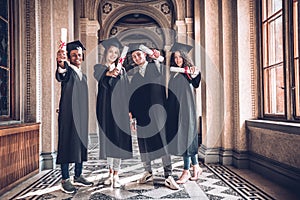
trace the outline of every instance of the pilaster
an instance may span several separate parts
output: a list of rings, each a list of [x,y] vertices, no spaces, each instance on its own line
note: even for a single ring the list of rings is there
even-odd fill
[[[178,36],[177,42],[184,43],[186,43],[186,36],[187,38],[186,32],[187,28],[184,20],[176,20],[175,25],[176,23],[177,31],[177,38]]]
[[[87,50],[86,50],[84,63],[83,66],[83,72],[87,75],[89,94],[89,133],[97,133],[97,119],[95,110],[96,106],[97,84],[97,83],[93,76],[94,69],[93,67],[98,61],[98,36],[97,34],[100,27],[98,21],[96,20],[90,20],[87,18],[80,18],[80,37]]]
[[[252,1],[237,1],[237,35],[237,42],[238,46],[237,50],[236,55],[238,55],[238,70],[235,70],[238,82],[238,88],[234,88],[237,92],[238,96],[237,106],[240,105],[238,109],[237,121],[235,122],[236,126],[236,132],[234,144],[236,151],[240,152],[247,151],[247,137],[245,125],[246,120],[253,118],[253,106],[254,102],[253,100],[257,94],[254,94],[252,89],[253,89],[255,80],[254,79],[254,56],[253,58],[255,49],[253,48],[256,41],[254,37],[255,33],[255,28],[254,26],[255,18],[250,14],[254,12],[253,5],[256,2],[251,0]]]
[[[224,164],[232,164],[232,158],[233,140],[236,130],[234,129],[235,119],[235,115],[237,115],[237,111],[234,106],[235,95],[238,95],[234,89],[235,81],[235,73],[234,73],[237,63],[235,58],[236,40],[234,37],[236,24],[233,23],[236,22],[236,11],[234,8],[233,10],[235,1],[222,1],[222,26],[223,30],[222,39],[222,45],[223,49],[222,56],[223,60],[224,94],[224,128],[222,134],[222,140],[221,163]],[[226,161],[224,160],[226,157]]]
[[[202,92],[205,88],[205,92],[202,98],[202,102],[203,100],[205,106],[202,107],[202,114],[203,124],[202,138],[203,140],[199,156],[204,158],[205,163],[215,162],[219,162],[219,150],[221,146],[221,137],[223,129],[224,115],[224,100],[223,71],[221,63],[220,34],[220,26],[219,22],[220,14],[220,6],[218,0],[211,0],[209,1],[205,1],[204,5],[205,13],[205,32],[204,30],[205,38],[205,55],[204,72],[202,78],[202,82],[204,82],[205,86],[202,90]]]

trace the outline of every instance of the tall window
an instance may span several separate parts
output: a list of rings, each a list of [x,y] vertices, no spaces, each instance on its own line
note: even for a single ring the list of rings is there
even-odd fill
[[[263,13],[262,14],[263,46],[263,66],[264,88],[264,113],[267,115],[283,115],[285,111],[284,84],[284,77],[283,54],[283,45],[282,12],[282,0],[264,0],[263,2],[262,9]]]
[[[299,8],[300,10],[298,0],[294,0],[293,3],[293,23],[294,41],[293,39],[294,46],[293,51],[294,49],[294,80],[293,87],[295,106],[294,104],[295,114],[295,118],[300,118],[300,77],[299,58],[299,46],[300,48],[299,41]]]
[[[13,23],[14,19],[13,14],[17,12],[13,12],[14,6],[17,1],[11,0],[0,0],[0,60],[0,121],[16,119],[16,115],[15,111],[16,107],[15,94],[16,89],[15,80],[15,68],[14,63],[15,57],[13,51],[13,47],[15,43],[14,36],[14,32]]]
[[[262,59],[263,81],[263,111],[264,117],[277,117],[284,118],[289,120],[300,119],[300,99],[299,76],[300,72],[299,65],[299,29],[299,11],[298,0],[287,1],[283,0],[262,0],[261,8],[262,14],[261,22],[262,32]],[[287,55],[293,55],[293,57],[284,56],[287,51],[289,51]],[[283,24],[288,24],[284,27]],[[285,23],[283,20],[287,20]]]
[[[11,74],[9,62],[9,19],[8,4],[8,0],[0,0],[0,8],[1,6],[0,13],[0,118],[3,119],[10,116],[10,84],[10,80]]]

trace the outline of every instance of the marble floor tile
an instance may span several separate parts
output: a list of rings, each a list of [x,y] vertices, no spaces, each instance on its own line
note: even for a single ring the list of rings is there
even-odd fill
[[[232,168],[220,165],[211,165],[201,164],[203,172],[197,181],[190,181],[181,185],[179,190],[171,190],[164,185],[163,167],[160,159],[155,160],[152,164],[154,177],[154,181],[146,184],[138,184],[137,180],[143,175],[144,171],[142,163],[141,163],[136,145],[134,145],[134,158],[122,161],[121,169],[119,173],[120,181],[122,185],[121,189],[103,185],[104,180],[108,177],[108,170],[106,166],[106,160],[98,160],[98,147],[97,142],[91,140],[88,154],[89,158],[87,162],[84,163],[83,174],[89,180],[94,182],[94,186],[90,187],[78,187],[76,193],[71,195],[63,193],[60,189],[60,169],[58,165],[56,169],[44,171],[33,177],[25,181],[21,184],[10,191],[1,196],[0,199],[50,199],[66,199],[70,200],[81,199],[93,200],[104,199],[129,199],[187,199],[211,199],[216,200],[220,199],[225,200],[260,199],[274,199],[271,195],[252,184],[243,177],[239,176]],[[174,179],[177,180],[181,173],[183,165],[182,157],[172,156],[173,174]],[[70,167],[71,178],[73,175],[73,164]]]

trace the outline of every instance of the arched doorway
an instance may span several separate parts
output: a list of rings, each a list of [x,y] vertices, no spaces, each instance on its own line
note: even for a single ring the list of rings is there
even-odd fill
[[[100,4],[98,10],[98,19],[100,26],[98,34],[99,41],[112,37],[117,37],[124,45],[128,45],[130,43],[143,43],[150,47],[162,49],[169,45],[173,42],[173,37],[170,30],[172,29],[174,23],[173,21],[174,15],[173,2],[166,0],[164,1],[142,1],[137,4],[136,1],[128,1],[125,3],[120,4],[113,1],[107,1]]]

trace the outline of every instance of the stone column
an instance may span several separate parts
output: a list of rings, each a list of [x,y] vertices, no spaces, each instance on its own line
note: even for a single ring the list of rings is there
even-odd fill
[[[58,137],[58,116],[56,111],[58,107],[60,95],[60,84],[55,80],[56,63],[55,59],[61,32],[60,31],[62,27],[68,28],[69,37],[68,38],[69,42],[72,29],[69,28],[71,26],[70,22],[73,19],[69,17],[74,13],[72,9],[73,5],[72,1],[64,1],[62,2],[58,0],[52,1],[44,1],[38,0],[38,16],[36,17],[39,21],[37,25],[39,29],[37,32],[39,40],[37,43],[41,59],[37,63],[37,69],[42,69],[38,79],[41,81],[36,85],[41,88],[41,101],[40,105],[41,109],[40,115],[41,129],[41,151],[40,166],[41,170],[46,169],[52,169],[56,167],[57,135]]]
[[[74,40],[79,40],[80,38],[80,18],[82,10],[82,0],[74,0]]]
[[[176,24],[177,28],[177,33],[178,35],[177,34],[178,39],[177,37],[177,42],[184,43],[186,43],[186,25],[184,20],[177,20],[175,24]]]
[[[96,106],[97,84],[97,83],[93,76],[94,69],[94,65],[98,63],[98,35],[97,33],[100,27],[98,21],[96,20],[90,20],[87,18],[81,18],[80,21],[80,31],[81,29],[80,37],[82,42],[85,46],[87,50],[86,50],[84,63],[83,67],[83,71],[87,76],[88,81],[89,99],[89,133],[97,133],[97,129]]]
[[[247,137],[246,133],[245,120],[253,118],[255,116],[255,112],[253,108],[255,100],[255,96],[253,88],[255,84],[253,73],[254,73],[254,59],[255,61],[254,52],[254,47],[256,43],[255,34],[255,19],[254,14],[255,10],[254,8],[255,0],[249,1],[237,1],[237,19],[237,23],[238,31],[237,29],[238,45],[237,51],[238,59],[238,70],[236,70],[236,75],[238,80],[239,80],[237,89],[238,93],[238,102],[237,104],[241,105],[238,109],[237,121],[234,123],[237,125],[234,140],[234,149],[233,164],[240,168],[248,168],[247,155]]]
[[[205,81],[205,86],[202,90],[202,114],[203,130],[202,134],[203,141],[200,149],[199,156],[201,158],[207,163],[214,163],[219,162],[219,150],[221,143],[221,136],[223,128],[224,117],[223,82],[223,73],[220,56],[221,52],[220,44],[220,26],[219,22],[220,8],[219,1],[217,0],[204,1],[205,17],[205,53],[204,69],[202,75],[202,82]]]
[[[193,18],[185,18],[186,29],[186,33],[187,39],[186,43],[193,46],[195,45],[194,36],[194,25]],[[190,53],[191,59],[194,60],[194,52],[195,52],[194,48],[193,48]]]
[[[166,55],[165,53],[166,65],[165,69],[166,67],[165,74],[166,72],[165,77],[166,77],[165,80],[165,85],[167,86],[166,90],[166,94],[168,93],[167,89],[168,87],[168,83],[170,75],[170,61],[171,55],[172,53],[170,52],[171,46],[172,45],[165,45],[164,48]]]
[[[235,121],[235,116],[238,114],[234,104],[236,95],[238,94],[238,91],[235,91],[235,84],[239,83],[236,79],[234,72],[238,70],[237,65],[236,57],[237,41],[236,37],[237,31],[235,27],[237,26],[236,21],[236,1],[222,1],[222,18],[223,36],[222,34],[223,42],[223,55],[224,93],[224,127],[222,135],[222,146],[220,154],[220,162],[223,164],[228,165],[232,164],[232,157],[233,141],[234,133],[236,132],[234,124],[238,122]]]
[[[186,0],[186,15],[185,20],[186,28],[187,40],[187,44],[194,45],[194,20],[193,22],[194,15],[194,11],[193,13],[194,7],[193,0]],[[194,50],[193,51],[194,53]],[[193,53],[192,54],[193,56]]]
[[[204,44],[202,43],[204,32],[203,33],[204,28],[202,27],[204,19],[203,14],[204,13],[203,8],[203,3],[197,0],[195,0],[194,3],[194,27],[195,43],[195,47],[194,49],[195,53],[195,57],[194,62],[195,66],[199,67],[201,71],[201,76],[203,76],[204,70],[203,71],[204,66],[205,66],[203,62],[204,60],[204,51],[203,46]],[[202,142],[202,92],[201,92],[203,88],[202,86],[204,82],[202,77],[201,83],[199,87],[196,90],[196,98],[197,118],[199,119],[198,128],[198,132],[200,133],[199,138]]]
[[[187,44],[194,46],[194,20],[193,22],[194,15],[193,10],[194,7],[193,0],[186,0],[186,15],[185,19],[186,29],[187,40]],[[194,48],[191,53],[191,55],[194,55]],[[194,59],[194,57],[191,58]]]

